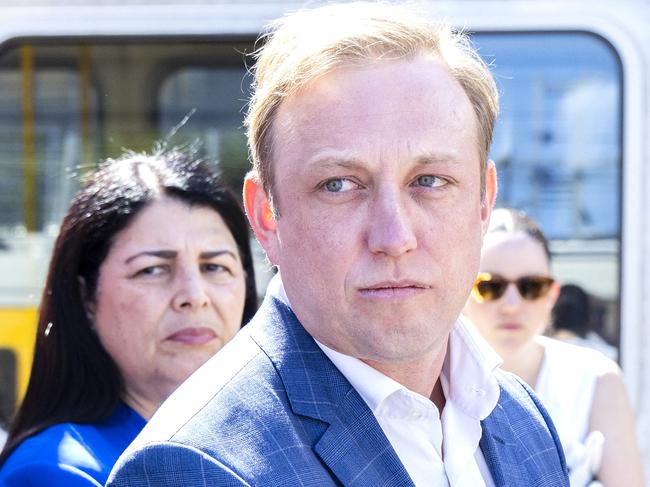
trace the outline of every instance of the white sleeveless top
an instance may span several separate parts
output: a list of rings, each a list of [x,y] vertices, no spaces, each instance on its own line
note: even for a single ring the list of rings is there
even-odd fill
[[[589,432],[588,425],[596,383],[599,376],[611,369],[611,361],[601,353],[595,350],[566,343],[546,337],[536,337],[546,350],[537,380],[535,391],[548,411],[558,432],[570,470],[576,470],[580,464],[584,463],[585,451],[585,441]],[[574,482],[572,477],[571,487],[585,487]]]

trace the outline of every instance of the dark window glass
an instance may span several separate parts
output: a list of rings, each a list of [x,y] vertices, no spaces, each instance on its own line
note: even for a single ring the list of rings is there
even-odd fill
[[[595,297],[598,318],[593,327],[614,344],[619,340],[619,271],[620,267],[622,135],[622,69],[617,54],[603,38],[587,33],[510,33],[478,33],[473,39],[485,60],[491,64],[501,93],[501,114],[495,130],[491,156],[498,168],[499,190],[497,205],[522,209],[539,221],[551,241],[554,274],[562,283],[578,283]]]

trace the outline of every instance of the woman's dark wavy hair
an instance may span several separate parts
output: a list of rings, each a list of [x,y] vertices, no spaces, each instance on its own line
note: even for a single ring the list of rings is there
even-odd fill
[[[8,439],[0,456],[0,466],[23,440],[52,425],[65,422],[94,423],[109,417],[119,402],[123,389],[122,377],[115,363],[103,348],[91,326],[84,304],[85,298],[94,298],[101,266],[116,235],[128,225],[137,214],[151,202],[164,195],[192,205],[212,208],[220,214],[236,241],[246,277],[246,295],[242,323],[247,323],[257,309],[257,301],[253,263],[249,240],[248,223],[237,199],[221,182],[204,161],[194,159],[191,153],[183,148],[157,151],[152,155],[128,153],[118,159],[104,162],[74,198],[63,221],[52,255],[40,306],[33,364],[26,394],[11,426]]]

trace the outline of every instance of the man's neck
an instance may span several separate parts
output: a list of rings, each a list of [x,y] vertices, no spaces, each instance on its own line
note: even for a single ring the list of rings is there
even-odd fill
[[[447,345],[448,339],[437,350],[434,350],[430,353],[418,359],[407,362],[378,362],[371,360],[363,360],[365,363],[409,389],[431,399],[441,413],[444,407],[445,401],[444,395],[440,381],[440,377],[448,348]]]

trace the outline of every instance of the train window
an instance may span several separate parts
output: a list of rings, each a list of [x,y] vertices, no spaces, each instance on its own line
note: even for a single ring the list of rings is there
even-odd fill
[[[0,225],[6,230],[17,232],[46,229],[50,224],[58,225],[74,187],[70,179],[65,176],[65,168],[79,165],[79,152],[76,146],[79,142],[78,108],[79,104],[79,78],[76,72],[63,68],[47,68],[27,77],[16,71],[0,72],[0,153],[3,163],[0,167],[0,204],[3,210],[0,214]],[[24,96],[29,88],[30,94]]]
[[[193,139],[201,142],[198,148],[210,160],[218,161],[220,173],[230,186],[240,191],[244,175],[248,165],[246,140],[243,125],[243,116],[250,87],[250,77],[246,75],[244,65],[236,67],[204,66],[186,66],[169,73],[162,83],[158,98],[158,121],[161,133],[171,133],[179,123],[185,122],[180,131],[183,139],[190,143]]]
[[[39,40],[15,42],[0,52],[0,260],[0,306],[33,306],[38,300],[53,240],[72,195],[79,187],[79,175],[95,166],[100,160],[120,154],[123,148],[135,150],[150,150],[194,107],[198,111],[169,143],[183,143],[199,138],[203,141],[201,148],[209,156],[219,156],[231,182],[238,181],[246,170],[246,150],[242,129],[242,78],[245,72],[242,53],[250,48],[249,43],[208,40],[153,40],[109,42],[58,40],[54,42]],[[217,78],[196,72],[178,72],[176,66],[201,66],[209,63],[223,72]],[[199,86],[200,100],[190,100],[182,90]]]
[[[87,77],[88,71],[78,63],[84,56],[66,57],[60,50],[24,44],[15,49],[5,51],[0,59],[0,192],[0,306],[31,306],[37,299],[52,242],[71,196],[78,187],[78,180],[74,175],[89,144],[91,130],[97,123],[97,96]]]
[[[554,257],[554,272],[561,281],[579,283],[608,307],[608,314],[601,332],[614,343],[618,341],[618,326],[622,144],[622,73],[618,56],[611,46],[601,38],[587,33],[509,33],[475,34],[474,41],[482,55],[492,66],[501,94],[501,114],[495,132],[491,156],[498,168],[499,190],[497,205],[523,209],[540,222],[551,240]]]

